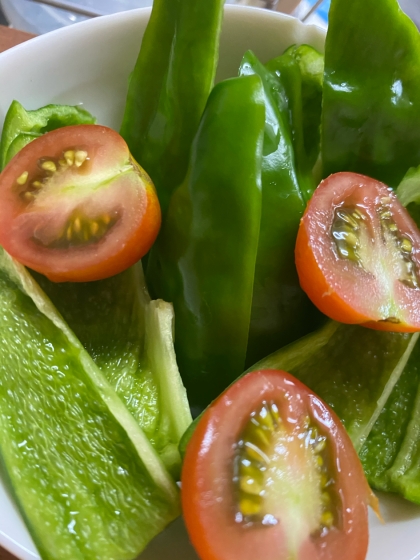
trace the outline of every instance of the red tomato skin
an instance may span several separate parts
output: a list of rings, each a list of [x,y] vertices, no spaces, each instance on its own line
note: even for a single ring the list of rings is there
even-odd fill
[[[366,309],[363,313],[363,305],[359,305],[362,300],[362,295],[366,293],[365,297],[370,298],[369,290],[372,286],[360,284],[360,300],[349,298],[345,299],[346,294],[341,287],[338,273],[335,281],[331,281],[334,257],[325,258],[326,250],[322,253],[316,249],[322,244],[318,240],[323,239],[325,246],[332,245],[332,241],[325,240],[324,231],[328,231],[331,224],[330,217],[323,216],[323,223],[319,226],[314,228],[313,221],[315,221],[313,207],[321,193],[331,186],[331,181],[346,181],[350,179],[356,182],[375,184],[382,194],[393,198],[393,204],[399,207],[399,212],[403,214],[404,225],[420,247],[420,236],[416,226],[406,210],[400,205],[395,196],[386,185],[368,177],[353,173],[343,172],[332,175],[323,181],[316,190],[301,220],[295,247],[295,261],[301,287],[319,310],[332,319],[347,324],[358,324],[372,329],[396,332],[416,332],[420,330],[420,293],[416,297],[419,302],[414,305],[418,309],[411,314],[410,321],[403,320],[398,323],[377,319],[368,312],[373,310]],[[341,191],[337,189],[337,199]],[[340,260],[336,257],[336,263]]]
[[[148,175],[132,158],[125,142],[119,134],[107,127],[96,125],[75,125],[50,132],[35,140],[23,148],[6,166],[0,177],[0,243],[8,253],[21,263],[43,274],[55,282],[82,282],[98,280],[118,274],[136,262],[147,253],[157,237],[161,223],[161,210],[154,186]],[[124,184],[118,184],[114,189],[121,189],[110,199],[119,203],[124,210],[117,234],[112,229],[98,242],[91,245],[67,249],[50,249],[37,245],[30,239],[33,230],[22,221],[30,212],[25,213],[25,208],[21,201],[13,190],[16,179],[25,170],[31,174],[36,172],[38,160],[44,156],[58,159],[66,146],[84,146],[93,154],[98,155],[96,162],[93,156],[92,167],[103,165],[117,166],[119,162],[131,162],[133,169],[137,169],[142,185],[135,190],[132,186],[124,188]],[[60,203],[54,200],[55,206],[47,209],[50,215],[60,215]],[[129,219],[125,219],[125,215],[130,215]]]
[[[334,289],[328,282],[318,265],[311,247],[305,220],[306,213],[300,224],[297,237],[295,252],[295,260],[299,278],[300,286],[320,311],[332,319],[343,323],[352,324],[361,324],[370,321],[368,317],[357,312],[340,297]]]
[[[300,548],[297,560],[363,560],[367,554],[368,538],[367,505],[371,494],[359,460],[348,436],[335,414],[305,386],[286,372],[274,370],[262,370],[247,374],[230,387],[206,410],[196,428],[187,448],[182,471],[182,496],[183,514],[191,542],[202,560],[287,560],[290,554],[286,549],[283,529],[278,525],[270,528],[245,529],[235,522],[230,473],[235,444],[251,411],[263,400],[267,400],[285,390],[294,394],[301,406],[306,403],[317,420],[329,428],[334,437],[333,444],[335,460],[340,469],[342,529],[332,529],[325,538],[306,539]]]

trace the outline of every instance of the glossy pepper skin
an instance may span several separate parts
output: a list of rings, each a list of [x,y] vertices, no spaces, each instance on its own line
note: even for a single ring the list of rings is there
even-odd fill
[[[150,175],[157,189],[163,214],[166,212],[172,192],[184,179],[188,165],[189,152],[214,80],[218,57],[218,50],[224,0],[154,0],[150,21],[143,39],[141,49],[130,82],[121,131],[134,157]]]
[[[312,171],[320,152],[320,127],[322,100],[322,89],[323,59],[322,55],[306,44],[298,47],[293,46],[288,49],[280,56],[268,62],[267,69],[275,74],[279,79],[281,86],[277,93],[278,105],[284,116],[289,121],[295,157],[296,174],[305,203],[309,201],[317,185]]]
[[[395,188],[410,167],[420,165],[420,35],[414,23],[400,10],[397,0],[332,0],[329,16],[329,28],[326,41],[322,128],[322,155],[324,176],[342,170],[358,172],[378,179]]]
[[[150,255],[147,273],[148,284],[153,294],[173,302],[175,311],[175,346],[178,363],[193,409],[198,410],[215,398],[244,368],[246,355],[261,211],[261,161],[265,118],[264,95],[260,78],[256,75],[230,79],[216,85],[210,96],[192,148],[187,178],[173,195],[161,234]]]
[[[305,334],[315,326],[312,319],[319,315],[300,287],[294,263],[294,250],[299,223],[306,206],[305,196],[299,183],[296,168],[291,128],[288,120],[287,101],[285,101],[285,111],[280,105],[279,100],[283,93],[283,84],[275,72],[269,72],[250,50],[243,58],[240,69],[240,75],[259,75],[263,84],[266,111],[262,161],[262,206],[258,249],[255,268],[255,273],[246,365],[248,367],[268,354]]]

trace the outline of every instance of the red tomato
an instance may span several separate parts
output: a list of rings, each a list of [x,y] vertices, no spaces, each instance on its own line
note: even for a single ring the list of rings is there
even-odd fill
[[[360,462],[348,436],[338,419],[316,395],[289,374],[282,371],[264,370],[247,374],[230,387],[206,410],[197,426],[187,447],[182,474],[182,500],[184,517],[191,540],[202,560],[350,560],[365,559],[368,542],[367,505],[370,493]]]
[[[420,232],[406,210],[399,202],[392,190],[382,183],[362,175],[347,172],[332,175],[322,182],[316,190],[301,221],[296,244],[296,264],[301,286],[316,306],[329,317],[343,323],[360,324],[376,329],[407,332],[420,330]]]
[[[56,281],[89,281],[109,277],[122,271],[136,262],[149,250],[157,235],[161,220],[160,208],[154,187],[149,177],[133,159],[124,140],[114,130],[98,125],[76,125],[52,131],[33,141],[21,150],[7,165],[0,177],[0,244],[18,261]]]

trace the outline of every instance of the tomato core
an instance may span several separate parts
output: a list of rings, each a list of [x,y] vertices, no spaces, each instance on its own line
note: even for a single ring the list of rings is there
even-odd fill
[[[276,403],[264,401],[258,409],[252,412],[237,444],[237,450],[234,462],[234,475],[233,479],[237,496],[238,509],[234,520],[247,526],[253,523],[263,526],[276,525],[280,521],[285,526],[290,526],[287,534],[291,535],[293,531],[291,523],[294,514],[298,518],[308,516],[309,533],[326,532],[337,522],[337,496],[333,490],[334,480],[332,476],[327,437],[322,435],[308,416],[300,419],[299,425],[295,425],[293,431],[288,430],[287,424],[282,421],[279,408]],[[302,490],[306,496],[306,506],[300,511],[296,506],[299,502],[299,494]],[[301,464],[290,464],[290,455],[301,458]],[[306,471],[306,479],[302,488],[301,471]]]

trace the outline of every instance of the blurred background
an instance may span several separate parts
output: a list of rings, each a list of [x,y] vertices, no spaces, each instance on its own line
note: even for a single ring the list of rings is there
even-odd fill
[[[113,13],[151,5],[153,0],[43,0],[0,0],[0,23],[33,33],[40,34],[95,16]],[[291,14],[307,22],[326,27],[330,0],[226,0],[227,3],[235,3],[269,8]],[[420,28],[420,0],[399,0],[402,7]]]
[[[22,30],[37,34],[45,33],[53,30],[94,16],[113,13],[151,5],[153,0],[46,0],[42,2],[34,0],[0,0],[0,22]],[[250,5],[261,7],[266,7],[294,15],[311,23],[326,27],[330,0],[226,0],[226,3]],[[64,6],[71,9],[60,9],[59,6]]]

